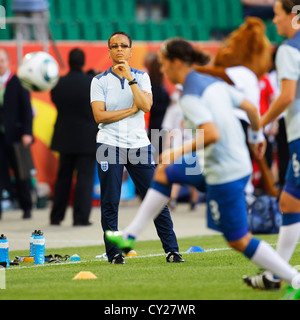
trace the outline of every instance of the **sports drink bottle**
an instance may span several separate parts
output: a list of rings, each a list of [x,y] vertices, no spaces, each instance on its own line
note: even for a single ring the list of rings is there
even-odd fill
[[[38,230],[33,239],[34,253],[34,263],[37,264],[44,264],[45,262],[45,238],[43,232],[40,231],[42,230]]]
[[[4,234],[1,234],[0,239],[0,262],[6,262],[6,267],[8,268],[10,264],[9,259],[9,244],[7,239],[5,235],[4,237]]]

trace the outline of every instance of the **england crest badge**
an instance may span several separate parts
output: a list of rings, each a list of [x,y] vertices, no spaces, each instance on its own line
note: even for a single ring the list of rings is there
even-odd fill
[[[106,172],[108,169],[109,168],[108,161],[102,161],[100,162],[101,170],[104,172]]]

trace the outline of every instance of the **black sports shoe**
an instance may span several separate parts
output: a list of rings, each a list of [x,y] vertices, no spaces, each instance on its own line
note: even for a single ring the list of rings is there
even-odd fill
[[[113,258],[111,262],[111,264],[125,264],[125,262],[124,258],[122,254],[116,254]]]
[[[272,279],[265,274],[266,273],[262,273],[255,276],[243,276],[243,280],[247,285],[252,287],[253,289],[270,290],[279,290],[281,286],[281,281],[278,279]]]
[[[169,252],[167,255],[166,260],[167,262],[172,263],[176,263],[185,262],[185,260],[183,260],[182,256],[177,252]]]

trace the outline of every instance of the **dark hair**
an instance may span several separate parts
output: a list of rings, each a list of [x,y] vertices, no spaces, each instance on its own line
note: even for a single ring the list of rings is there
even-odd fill
[[[199,65],[203,65],[207,64],[210,60],[210,56],[203,52],[199,50],[195,50],[191,43],[184,39],[180,38],[173,38],[168,40],[163,44],[161,48],[161,52],[167,59],[171,60],[178,59],[186,63],[191,65],[195,63]]]
[[[69,54],[69,63],[70,69],[75,70],[82,70],[83,67],[85,63],[85,56],[84,52],[80,49],[78,48],[74,48],[76,49],[72,49]]]
[[[294,6],[299,5],[300,5],[300,0],[276,0],[282,4],[282,7],[287,14],[290,14],[291,13]]]
[[[162,84],[163,82],[163,73],[160,71],[161,65],[158,58],[158,57],[157,53],[156,55],[153,59],[149,64],[148,69],[148,73],[151,80],[152,81],[158,84]]]
[[[109,37],[108,42],[108,47],[110,47],[110,41],[113,36],[118,35],[123,35],[127,37],[130,43],[129,44],[131,48],[132,46],[132,40],[129,35],[125,32],[121,31],[117,31],[115,32]]]

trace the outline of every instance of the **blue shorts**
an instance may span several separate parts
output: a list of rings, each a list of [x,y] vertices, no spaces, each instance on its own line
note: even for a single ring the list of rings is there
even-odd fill
[[[249,179],[249,175],[244,178],[228,183],[217,185],[206,185],[207,191],[207,224],[209,228],[219,231],[223,233],[227,241],[234,241],[239,239],[246,235],[249,231],[247,219],[248,212],[244,192],[245,187]]]
[[[289,149],[291,157],[291,158],[288,165],[286,176],[285,178],[286,182],[284,189],[284,191],[285,191],[293,196],[298,199],[300,199],[300,138],[289,143]]]
[[[200,167],[199,162],[195,154],[189,154],[176,161],[176,163],[173,163],[166,168],[166,173],[168,180],[170,184],[174,183],[183,184],[196,187],[199,191],[204,192],[206,191],[206,185],[204,177],[202,174],[202,170]]]

